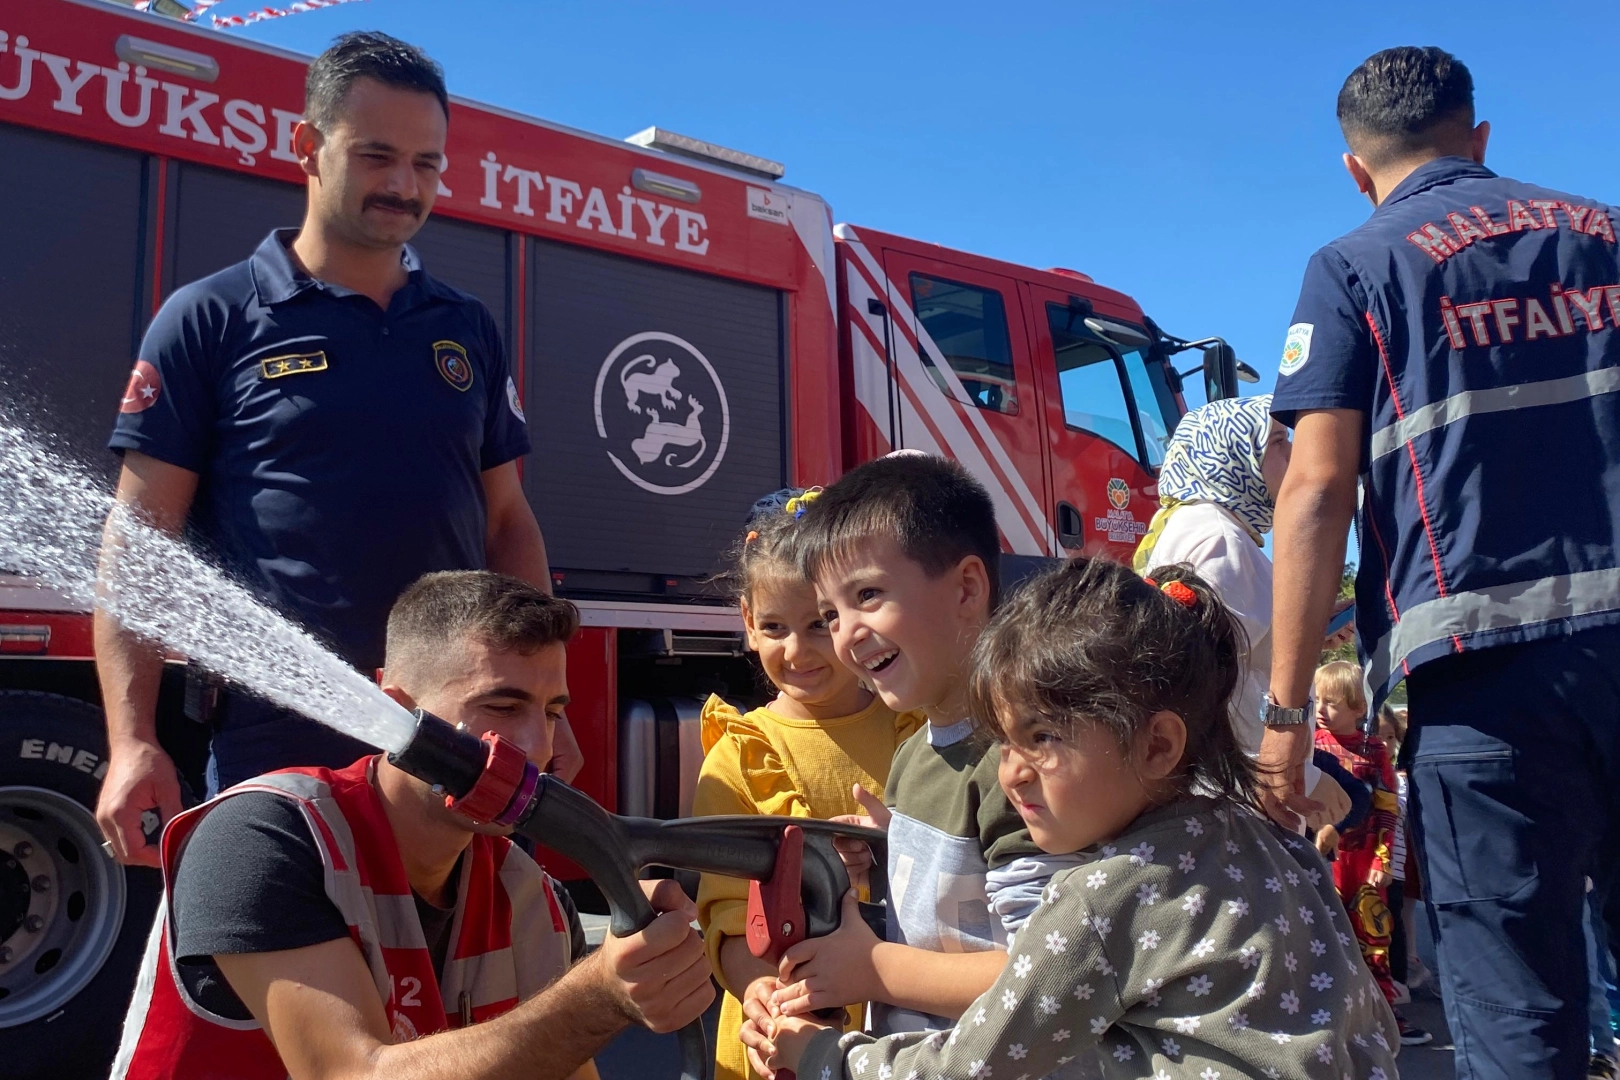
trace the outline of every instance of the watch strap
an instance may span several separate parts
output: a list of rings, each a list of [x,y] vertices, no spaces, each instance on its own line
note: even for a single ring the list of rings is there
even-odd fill
[[[1272,728],[1303,726],[1308,722],[1307,707],[1283,707],[1268,698],[1262,712],[1262,722],[1265,727]]]

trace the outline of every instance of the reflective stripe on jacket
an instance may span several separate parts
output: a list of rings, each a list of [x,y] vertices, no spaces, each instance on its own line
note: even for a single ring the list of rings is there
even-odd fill
[[[165,890],[128,1015],[111,1080],[199,1080],[225,1075],[244,1080],[281,1080],[287,1072],[257,1021],[235,1021],[209,1012],[191,998],[175,969],[169,913],[174,872],[199,821],[223,800],[250,791],[271,792],[298,802],[323,861],[326,893],[341,914],[370,971],[396,1043],[461,1025],[463,1014],[478,1023],[505,1012],[559,978],[571,963],[568,927],[548,876],[505,838],[474,836],[462,863],[451,933],[453,945],[445,960],[442,985],[436,977],[393,831],[370,779],[376,758],[366,758],[343,770],[307,769],[279,771],[245,782],[172,820],[161,840]]]

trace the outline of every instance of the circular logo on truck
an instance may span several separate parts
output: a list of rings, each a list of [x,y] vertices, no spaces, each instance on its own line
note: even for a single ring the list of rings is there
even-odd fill
[[[1106,486],[1107,497],[1110,504],[1114,509],[1123,510],[1127,507],[1130,501],[1130,490],[1126,481],[1120,478],[1110,478]]]
[[[650,330],[621,341],[604,360],[595,384],[594,401],[596,426],[610,460],[628,480],[647,491],[664,496],[690,493],[708,481],[722,462],[730,436],[729,408],[723,385],[711,364],[693,345],[674,335]]]

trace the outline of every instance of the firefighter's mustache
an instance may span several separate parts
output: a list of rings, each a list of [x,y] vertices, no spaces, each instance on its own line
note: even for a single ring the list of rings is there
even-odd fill
[[[421,218],[423,211],[422,202],[415,200],[405,200],[394,197],[380,195],[368,197],[363,203],[363,209],[379,208],[408,214],[414,218]]]

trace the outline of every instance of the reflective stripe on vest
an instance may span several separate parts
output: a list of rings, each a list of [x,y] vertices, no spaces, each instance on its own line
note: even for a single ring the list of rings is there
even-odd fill
[[[217,1075],[220,1061],[231,1061],[234,1077],[282,1077],[286,1072],[256,1021],[233,1021],[209,1013],[187,995],[171,953],[173,928],[168,917],[173,872],[198,821],[222,800],[245,792],[268,791],[294,800],[304,815],[322,858],[326,895],[339,910],[371,972],[395,1043],[456,1025],[464,1011],[477,1023],[505,1012],[559,978],[571,963],[569,933],[549,877],[506,840],[476,835],[462,858],[456,907],[443,977],[436,979],[392,829],[368,779],[370,758],[338,773],[319,770],[277,772],[242,784],[170,822],[163,839],[165,894],[126,1023],[112,1080],[185,1079]]]
[[[1410,440],[1468,416],[1573,402],[1620,391],[1620,368],[1610,367],[1569,377],[1494,388],[1464,391],[1418,409],[1374,433],[1371,438],[1371,457],[1375,461],[1402,448]]]
[[[1376,689],[1386,686],[1402,664],[1425,648],[1482,632],[1501,630],[1620,611],[1620,568],[1608,568],[1460,592],[1423,602],[1403,611],[1399,622],[1377,642],[1368,660],[1367,684]]]

